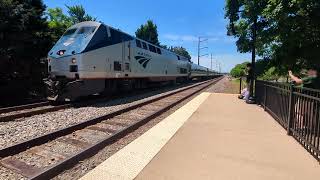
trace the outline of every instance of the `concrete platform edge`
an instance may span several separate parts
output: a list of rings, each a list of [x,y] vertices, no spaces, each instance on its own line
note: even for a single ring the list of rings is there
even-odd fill
[[[125,180],[134,179],[162,148],[174,135],[199,107],[210,95],[210,93],[202,93],[172,114],[163,120],[144,134],[137,139],[132,142],[109,158],[94,169],[81,178],[81,180],[106,180],[110,179],[115,180]]]

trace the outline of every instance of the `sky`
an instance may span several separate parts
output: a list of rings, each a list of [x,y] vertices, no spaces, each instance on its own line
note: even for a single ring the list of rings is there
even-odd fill
[[[225,0],[161,0],[157,1],[153,0],[43,0],[48,8],[60,7],[66,12],[65,5],[76,5],[80,4],[84,6],[88,14],[95,17],[106,24],[119,29],[132,35],[135,35],[135,32],[140,25],[145,23],[149,19],[154,21],[158,27],[159,40],[161,44],[172,46],[183,46],[188,50],[192,57],[192,62],[197,62],[197,57],[198,37],[202,37],[209,40],[202,43],[201,46],[209,48],[201,50],[201,55],[209,54],[200,58],[200,65],[211,68],[211,53],[213,57],[212,69],[216,70],[219,62],[222,72],[229,72],[235,65],[251,59],[249,54],[244,54],[238,53],[235,43],[236,39],[226,35],[226,26],[228,21],[224,17],[224,10]]]

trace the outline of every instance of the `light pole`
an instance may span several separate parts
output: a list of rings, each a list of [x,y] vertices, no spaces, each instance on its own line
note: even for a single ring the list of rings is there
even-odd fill
[[[248,100],[246,101],[248,104],[252,104],[256,103],[254,94],[255,76],[256,49],[257,28],[258,19],[258,15],[254,14],[251,17],[253,21],[251,28],[251,50],[252,54],[251,71],[249,75],[250,79],[250,83],[249,96]],[[236,33],[235,30],[234,23],[237,19],[236,17],[238,12],[239,13],[243,12],[243,10],[238,10],[240,9],[239,2],[238,0],[231,0],[231,4],[232,8],[230,22],[231,28],[230,30],[232,31],[228,31],[228,35],[233,35]],[[256,12],[256,0],[251,0],[253,1],[249,1],[254,4],[252,4],[250,12]]]
[[[252,67],[250,78],[251,76],[250,85],[250,91],[249,95],[250,95],[246,102],[249,104],[254,104],[256,103],[254,93],[255,75],[255,71],[256,53],[256,46],[257,26],[257,15],[254,19],[254,21],[252,27],[252,61],[251,63]]]

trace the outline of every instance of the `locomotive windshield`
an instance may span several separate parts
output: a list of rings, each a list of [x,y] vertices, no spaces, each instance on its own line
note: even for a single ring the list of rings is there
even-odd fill
[[[77,34],[90,34],[94,32],[96,28],[97,27],[92,26],[88,26],[86,27],[82,27],[78,30]]]
[[[104,25],[96,26],[89,25],[82,26],[84,25],[68,29],[52,49],[49,54],[58,58],[64,56],[73,55],[78,53],[82,53],[100,48],[109,46],[117,44],[122,42],[127,41],[133,40],[133,37],[122,32]],[[62,53],[64,54],[58,53],[62,51],[66,53]]]
[[[75,27],[74,29],[70,29],[66,31],[63,35],[64,36],[66,36],[73,35],[77,29]]]
[[[86,47],[90,41],[94,32],[95,32],[97,26],[80,26],[80,27],[68,29],[59,40],[52,49],[50,53],[51,56],[59,57],[64,56],[72,55],[77,53],[81,53]],[[62,51],[66,53],[58,53]]]

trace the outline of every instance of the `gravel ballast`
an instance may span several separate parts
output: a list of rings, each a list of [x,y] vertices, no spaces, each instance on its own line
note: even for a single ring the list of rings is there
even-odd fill
[[[178,87],[168,87],[160,90],[149,92],[143,94],[127,97],[120,98],[113,100],[109,100],[108,102],[100,103],[84,107],[74,108],[75,107],[61,110],[19,119],[15,121],[5,122],[0,122],[0,147],[3,148],[25,141],[29,139],[37,137],[54,131],[60,129],[94,118],[119,110],[132,105],[158,97],[164,94],[168,93],[177,88]]]

